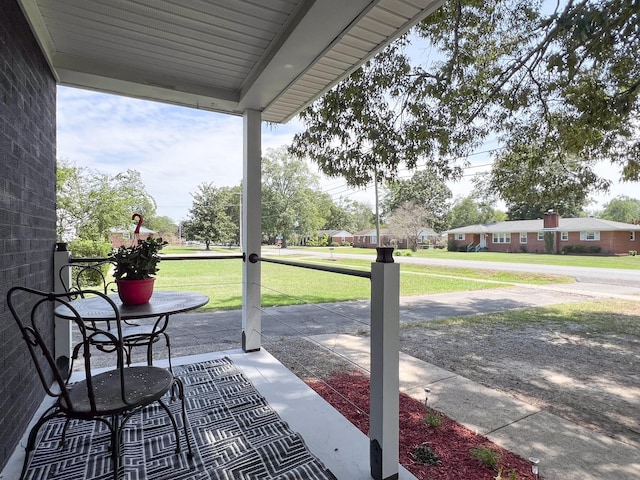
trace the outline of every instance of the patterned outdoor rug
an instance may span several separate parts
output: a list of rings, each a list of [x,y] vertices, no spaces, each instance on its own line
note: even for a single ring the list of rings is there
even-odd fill
[[[314,456],[309,452],[300,436],[289,428],[230,359],[223,359],[178,367],[173,370],[184,381],[194,457],[189,461],[181,423],[180,402],[166,400],[180,426],[182,454],[175,454],[175,435],[166,414],[156,406],[149,407],[130,419],[124,433],[124,474],[121,478],[128,480],[258,480],[265,479],[292,480],[335,479],[334,475]],[[35,480],[109,479],[114,477],[108,449],[109,440],[107,427],[100,422],[72,422],[67,432],[66,444],[62,449],[59,442],[63,421],[57,418],[45,426],[31,463],[27,478]]]

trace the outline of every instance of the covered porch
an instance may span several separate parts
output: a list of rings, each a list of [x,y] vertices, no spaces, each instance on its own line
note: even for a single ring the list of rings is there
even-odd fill
[[[264,5],[240,1],[186,2],[99,2],[40,0],[4,0],[0,15],[0,32],[3,42],[4,80],[2,86],[5,107],[0,115],[2,138],[0,149],[5,180],[2,185],[3,253],[0,257],[2,294],[16,284],[46,291],[54,290],[55,203],[56,193],[56,85],[63,85],[163,102],[244,117],[242,243],[246,259],[259,252],[261,236],[260,177],[262,121],[284,123],[337,82],[440,5],[441,0],[402,1],[283,1]],[[311,395],[307,389],[261,348],[260,262],[243,262],[243,303],[240,332],[241,350],[235,354],[247,375],[264,389],[264,396],[293,414],[291,423],[320,431],[307,414],[297,418],[287,401]],[[0,377],[3,393],[0,426],[4,433],[0,450],[0,469],[6,466],[44,395],[6,307],[3,302],[0,353],[3,368]],[[334,446],[359,468],[337,478],[369,478],[369,440],[358,434],[361,440],[347,444],[364,450],[364,458]],[[347,439],[351,428],[343,419],[321,422],[332,440]],[[319,419],[331,417],[330,407],[319,402]],[[393,479],[395,467],[380,477]],[[50,342],[61,332],[54,332],[52,317]]]

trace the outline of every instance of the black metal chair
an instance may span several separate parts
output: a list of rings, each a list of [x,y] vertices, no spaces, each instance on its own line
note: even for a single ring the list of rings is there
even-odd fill
[[[175,433],[176,453],[180,453],[180,435],[176,420],[162,398],[168,392],[176,387],[182,406],[182,419],[190,459],[192,455],[184,397],[184,387],[181,381],[165,368],[150,366],[125,366],[125,347],[122,336],[122,324],[116,304],[103,293],[96,291],[83,291],[82,295],[88,294],[100,296],[114,309],[114,327],[110,331],[90,328],[73,307],[66,294],[47,293],[24,287],[13,287],[7,294],[7,303],[20,329],[46,393],[55,399],[54,403],[37,421],[29,434],[21,477],[25,477],[35,446],[38,432],[45,423],[54,418],[61,417],[66,419],[65,427],[61,433],[61,446],[63,446],[69,419],[99,421],[107,425],[110,431],[110,445],[114,479],[118,478],[121,468],[121,446],[123,429],[131,415],[156,401],[166,413]],[[69,383],[71,369],[65,370],[57,364],[52,349],[53,309],[61,305],[65,306],[74,318],[74,322],[81,335],[81,341],[74,346],[73,357],[83,354],[85,380]],[[96,337],[106,338],[113,347],[112,351],[115,367],[103,373],[93,374],[91,367],[92,350],[97,349],[100,342],[94,342]]]
[[[117,293],[116,281],[108,279],[108,270],[112,265],[109,260],[89,263],[70,263],[62,266],[58,273],[60,281],[67,293],[69,299],[84,298],[83,291],[89,289],[98,290],[106,295]],[[172,370],[170,337],[166,331],[168,318],[162,317],[153,322],[149,323],[122,320],[122,329],[127,365],[131,365],[131,355],[134,347],[143,347],[147,349],[147,365],[153,365],[153,345],[164,336],[170,370]],[[108,339],[97,336],[94,341],[103,344],[102,348],[109,350]],[[113,327],[107,321],[107,330],[115,334]],[[98,328],[94,323],[90,323],[92,329]],[[69,276],[72,280],[69,285]]]

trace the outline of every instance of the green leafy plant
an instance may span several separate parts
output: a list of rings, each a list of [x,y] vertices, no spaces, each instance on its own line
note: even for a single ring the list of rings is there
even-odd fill
[[[423,444],[415,448],[411,454],[412,458],[417,462],[421,464],[428,465],[436,465],[441,461],[438,455],[427,445]]]
[[[423,417],[423,422],[433,428],[437,428],[441,426],[442,422],[442,418],[441,417],[438,413],[431,409],[426,409],[428,410],[424,418]]]
[[[497,470],[499,461],[501,454],[491,449],[484,447],[478,447],[470,450],[472,457],[479,461],[481,464],[493,469]]]
[[[161,259],[158,253],[168,243],[161,238],[153,238],[150,236],[144,240],[139,240],[137,244],[132,246],[122,246],[112,252],[109,258],[115,266],[114,276],[116,280],[140,280],[150,278],[158,272],[157,266]]]

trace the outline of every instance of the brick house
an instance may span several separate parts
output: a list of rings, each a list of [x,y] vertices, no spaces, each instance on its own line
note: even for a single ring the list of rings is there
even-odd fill
[[[587,247],[589,251],[596,250],[598,246],[601,254],[626,254],[631,250],[640,251],[640,225],[631,224],[590,217],[580,218],[562,218],[555,212],[548,212],[543,219],[496,222],[487,224],[466,226],[447,231],[448,242],[453,242],[458,249],[495,251],[499,252],[513,252],[546,253],[545,242],[545,232],[552,235],[549,240],[553,253],[560,253],[571,246],[580,245]]]
[[[394,233],[390,228],[381,228],[380,231],[383,246],[392,246],[398,249],[405,249],[409,248],[407,238],[400,234]],[[365,229],[354,234],[353,247],[374,248],[377,246],[377,234],[376,229]],[[440,236],[433,229],[425,228],[418,233],[418,248],[426,248],[430,245],[435,245]]]
[[[339,245],[345,245],[347,242],[349,245],[353,244],[354,239],[354,235],[352,233],[342,230],[319,230],[318,233],[318,238],[322,239],[326,234],[330,240],[330,243],[335,243]]]

